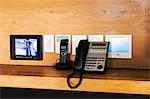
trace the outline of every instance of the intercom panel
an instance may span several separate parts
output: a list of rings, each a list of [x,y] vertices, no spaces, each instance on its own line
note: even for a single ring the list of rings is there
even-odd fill
[[[108,59],[109,58],[118,58],[131,59],[132,57],[132,35],[107,35],[104,37],[106,37],[105,39],[108,43],[109,41]]]
[[[108,42],[90,42],[89,48],[87,56],[85,65],[84,70],[87,71],[104,72],[106,64],[107,55],[108,49]]]

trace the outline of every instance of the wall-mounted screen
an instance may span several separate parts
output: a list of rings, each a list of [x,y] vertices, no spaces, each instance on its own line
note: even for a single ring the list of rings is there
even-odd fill
[[[11,35],[10,38],[10,47],[11,55],[11,59],[22,60],[42,60],[43,58],[42,42],[42,36],[40,35]]]
[[[132,35],[106,35],[106,41],[110,42],[109,43],[109,49],[108,58],[132,58]]]

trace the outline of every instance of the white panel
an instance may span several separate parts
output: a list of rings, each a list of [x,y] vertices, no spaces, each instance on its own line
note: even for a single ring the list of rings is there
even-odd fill
[[[79,44],[80,40],[86,40],[87,38],[87,36],[85,35],[72,35],[72,55],[76,55],[76,47],[78,47],[78,42]]]
[[[108,59],[109,58],[127,58],[131,59],[132,57],[132,35],[106,35],[106,36],[105,40],[110,42],[109,47]]]
[[[68,39],[69,40],[69,44],[68,49],[69,47],[69,53],[70,51],[70,43],[71,45],[70,35],[56,35],[55,38],[55,51],[56,53],[60,53],[60,43],[62,39]]]
[[[54,52],[54,35],[44,35],[44,52]]]
[[[103,35],[88,35],[88,38],[89,42],[102,42],[103,40]]]

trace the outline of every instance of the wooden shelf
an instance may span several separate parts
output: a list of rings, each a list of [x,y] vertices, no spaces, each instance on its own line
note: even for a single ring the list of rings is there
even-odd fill
[[[142,70],[122,69],[108,69],[105,75],[98,74],[85,74],[84,77],[85,77],[80,87],[76,89],[70,89],[67,85],[66,81],[66,77],[71,71],[72,70],[59,71],[52,67],[45,67],[41,66],[37,67],[23,66],[0,65],[0,86],[3,87],[8,87],[27,88],[45,89],[64,90],[80,91],[95,92],[99,92],[116,93],[135,94],[143,94],[150,95],[150,79],[148,75],[149,75],[149,70]],[[74,80],[77,80],[79,78],[74,78]]]

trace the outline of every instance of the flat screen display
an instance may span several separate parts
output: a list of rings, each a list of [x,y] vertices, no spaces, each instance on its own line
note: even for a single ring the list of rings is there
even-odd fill
[[[41,60],[43,59],[43,55],[42,40],[42,36],[40,35],[11,35],[10,38],[10,45],[11,55],[11,59],[19,60],[23,59],[24,60]]]
[[[128,52],[129,50],[129,43],[130,39],[128,38],[112,38],[114,37],[108,39],[110,43],[109,44],[109,52]]]
[[[15,55],[31,56],[37,56],[37,39],[15,39]]]
[[[92,46],[106,46],[106,44],[92,44]]]

